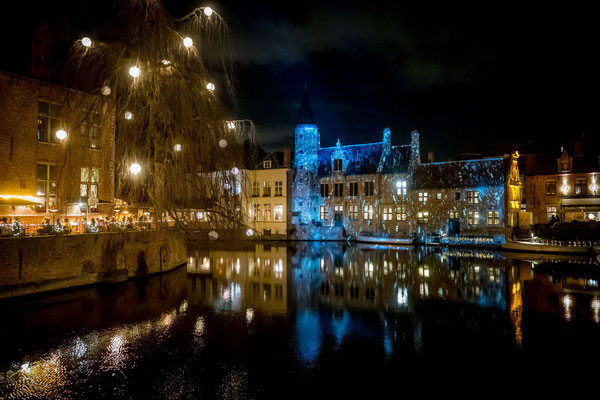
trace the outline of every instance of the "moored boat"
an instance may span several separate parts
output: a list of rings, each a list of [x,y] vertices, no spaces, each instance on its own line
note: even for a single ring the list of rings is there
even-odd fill
[[[547,241],[543,242],[513,241],[506,241],[508,242],[501,244],[502,250],[509,251],[541,252],[556,253],[588,254],[591,248],[591,243],[574,241],[568,242]]]
[[[412,238],[393,237],[394,236],[379,235],[363,232],[362,232],[355,235],[355,239],[357,242],[377,244],[387,244],[406,245],[410,245],[414,242]]]

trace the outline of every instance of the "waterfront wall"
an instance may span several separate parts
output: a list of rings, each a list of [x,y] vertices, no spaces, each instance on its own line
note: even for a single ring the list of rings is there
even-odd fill
[[[162,231],[145,231],[54,236],[43,236],[0,239],[0,299],[5,298],[103,282],[117,282],[126,280],[131,277],[148,275],[170,270],[186,262],[186,243],[184,235],[174,229]]]

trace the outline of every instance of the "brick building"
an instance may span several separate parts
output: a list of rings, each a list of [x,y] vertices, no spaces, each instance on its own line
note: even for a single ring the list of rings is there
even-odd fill
[[[115,104],[109,97],[101,98],[56,85],[0,71],[0,217],[18,218],[23,222],[39,222],[45,217],[67,217],[71,218],[99,216],[108,211],[114,197],[114,166]]]

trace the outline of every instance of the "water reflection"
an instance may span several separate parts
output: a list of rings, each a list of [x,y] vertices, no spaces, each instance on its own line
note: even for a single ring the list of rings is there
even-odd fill
[[[89,289],[1,307],[4,326],[15,327],[7,332],[3,342],[13,344],[0,354],[0,398],[83,398],[101,393],[109,397],[219,397],[226,398],[261,397],[269,387],[267,376],[277,376],[291,386],[298,371],[309,376],[334,373],[358,360],[364,371],[388,368],[433,354],[446,354],[467,359],[478,357],[482,350],[498,349],[497,358],[518,349],[531,349],[564,332],[577,332],[580,345],[596,346],[600,321],[600,274],[597,266],[585,260],[528,256],[510,258],[494,252],[438,249],[403,249],[316,243],[287,246],[243,244],[236,248],[190,250],[187,267],[166,275],[111,288]],[[577,324],[582,321],[592,324],[580,331]]]

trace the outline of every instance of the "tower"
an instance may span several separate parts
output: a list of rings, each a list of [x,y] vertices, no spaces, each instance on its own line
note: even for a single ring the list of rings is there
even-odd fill
[[[296,172],[293,188],[293,203],[292,207],[293,211],[299,212],[300,223],[307,223],[316,218],[317,213],[315,199],[313,199],[317,193],[316,186],[318,151],[320,144],[319,132],[314,120],[312,109],[308,94],[307,86],[305,85],[304,91],[300,107],[297,125],[295,129],[295,142],[294,165]]]

